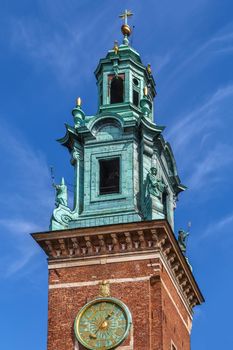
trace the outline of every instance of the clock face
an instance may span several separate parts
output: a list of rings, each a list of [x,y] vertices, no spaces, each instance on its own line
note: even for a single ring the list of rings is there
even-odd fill
[[[85,348],[95,350],[106,350],[116,348],[127,336],[132,322],[131,315],[125,304],[114,298],[99,298],[90,302],[83,307],[78,314],[75,320],[74,328],[77,339]]]

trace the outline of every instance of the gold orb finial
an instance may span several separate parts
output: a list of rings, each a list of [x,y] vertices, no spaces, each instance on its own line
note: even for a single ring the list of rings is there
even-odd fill
[[[124,24],[121,26],[121,30],[124,36],[130,36],[131,32],[131,29],[127,22],[128,22],[128,17],[130,17],[134,14],[129,10],[124,10],[126,11],[122,14],[118,16],[124,20]]]
[[[126,34],[126,36],[130,36],[131,32],[131,28],[130,27],[128,24],[123,24],[121,27],[122,34],[125,36]]]
[[[82,101],[80,97],[79,96],[76,100],[76,106],[81,107],[81,105]]]

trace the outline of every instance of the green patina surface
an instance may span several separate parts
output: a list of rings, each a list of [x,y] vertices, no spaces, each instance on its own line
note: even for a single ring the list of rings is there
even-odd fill
[[[68,149],[71,155],[71,163],[74,168],[74,203],[73,208],[68,208],[66,199],[56,197],[56,205],[51,218],[50,230],[105,225],[115,223],[121,223],[155,219],[167,218],[172,227],[174,226],[174,211],[178,194],[185,189],[178,176],[174,157],[170,145],[164,139],[162,135],[163,127],[159,126],[153,121],[154,115],[153,106],[156,93],[154,79],[150,71],[141,61],[139,54],[124,41],[122,45],[108,52],[106,58],[101,59],[95,72],[98,87],[99,105],[96,115],[86,116],[79,102],[73,110],[73,125],[66,124],[66,135],[57,141]],[[119,158],[120,162],[120,188],[118,193],[104,194],[99,193],[100,172],[99,165],[99,160]],[[123,101],[116,103],[111,103],[111,83],[114,78],[123,79]],[[134,94],[138,95],[138,100],[134,101]],[[57,186],[57,196],[59,191]]]

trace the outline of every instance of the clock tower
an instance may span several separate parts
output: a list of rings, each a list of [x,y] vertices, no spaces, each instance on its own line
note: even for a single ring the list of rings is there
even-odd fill
[[[66,134],[58,141],[68,150],[74,170],[74,196],[72,209],[68,205],[66,181],[62,179],[61,184],[54,185],[56,193],[55,208],[52,213],[49,232],[34,233],[33,237],[45,252],[48,258],[49,284],[48,323],[48,350],[114,349],[125,350],[189,350],[193,312],[193,308],[203,302],[203,297],[195,280],[185,252],[187,233],[181,230],[177,239],[174,230],[174,212],[179,194],[186,188],[181,182],[177,172],[176,163],[169,143],[165,141],[162,133],[164,128],[154,122],[154,99],[156,95],[156,88],[150,65],[143,65],[139,54],[129,43],[131,28],[126,21],[133,14],[127,10],[120,16],[124,21],[121,29],[123,36],[122,44],[114,43],[114,47],[108,51],[106,57],[101,59],[95,71],[98,90],[98,112],[94,115],[87,115],[79,97],[72,112],[73,122],[66,124]]]

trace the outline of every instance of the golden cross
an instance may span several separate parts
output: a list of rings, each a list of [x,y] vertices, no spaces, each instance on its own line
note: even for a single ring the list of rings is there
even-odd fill
[[[127,25],[127,21],[128,17],[130,17],[134,14],[129,10],[124,10],[126,11],[122,14],[118,16],[124,20],[124,24]]]

